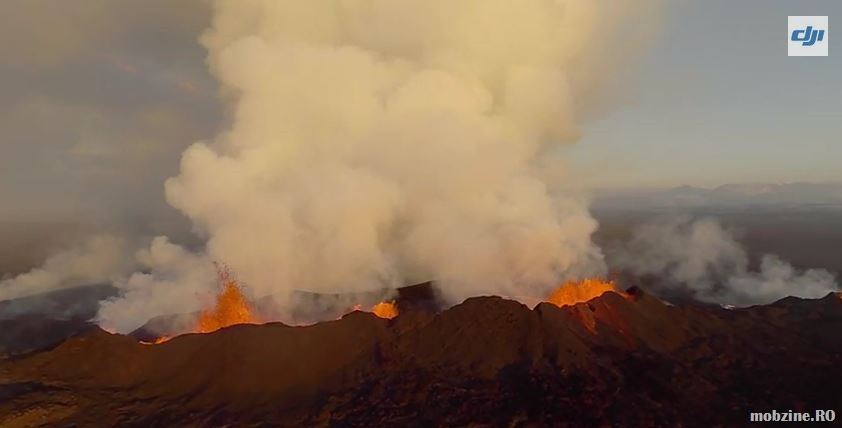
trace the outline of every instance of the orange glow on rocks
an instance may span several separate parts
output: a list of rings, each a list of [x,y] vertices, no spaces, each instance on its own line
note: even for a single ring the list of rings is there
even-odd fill
[[[625,294],[617,288],[613,281],[594,278],[589,278],[579,281],[569,281],[564,284],[554,291],[548,296],[547,301],[560,307],[573,305],[586,302],[598,297],[607,292],[614,292],[625,296]]]

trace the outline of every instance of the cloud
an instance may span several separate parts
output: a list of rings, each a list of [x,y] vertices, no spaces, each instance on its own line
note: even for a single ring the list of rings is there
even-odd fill
[[[105,235],[89,237],[84,243],[61,251],[49,257],[42,266],[12,278],[0,281],[0,300],[7,300],[71,286],[97,284],[109,282],[131,271],[134,267],[131,258],[127,253],[127,245],[121,238]]]
[[[656,275],[656,291],[667,292],[676,291],[687,292],[695,298],[705,301],[736,305],[765,304],[787,296],[817,298],[839,289],[833,274],[823,269],[798,270],[775,255],[763,255],[758,270],[751,270],[748,256],[742,245],[714,219],[708,218],[695,220],[687,216],[664,218],[639,226],[627,244],[612,255],[610,262],[613,267],[627,270],[635,275]]]
[[[120,4],[99,0],[60,2],[34,0],[4,4],[0,19],[0,120],[0,193],[0,229],[12,228],[24,220],[34,230],[41,224],[63,223],[75,228],[127,235],[166,233],[182,239],[189,235],[189,225],[164,202],[163,181],[178,171],[178,155],[192,142],[213,134],[221,117],[215,86],[204,67],[204,52],[195,37],[208,22],[210,10],[204,2],[155,0]],[[0,264],[11,271],[26,270],[32,266],[6,258]],[[45,247],[31,251],[40,254],[51,248]]]
[[[214,289],[210,286],[215,283],[216,275],[211,261],[201,255],[194,254],[177,245],[172,244],[165,236],[154,239],[148,248],[138,252],[136,258],[138,265],[144,270],[155,274],[138,272],[114,282],[123,291],[120,297],[103,302],[98,317],[102,326],[111,331],[130,332],[150,319],[149,307],[154,307],[162,314],[181,314],[196,311],[213,298]]]
[[[89,60],[91,55],[124,50],[131,45],[135,51],[147,52],[166,52],[171,56],[178,56],[179,41],[190,40],[208,19],[208,10],[204,2],[197,0],[187,0],[174,3],[164,0],[151,0],[142,2],[118,4],[107,0],[80,0],[72,2],[55,2],[47,0],[31,0],[4,4],[0,20],[0,54],[5,59],[4,64],[28,69],[62,67],[79,60]],[[175,37],[172,43],[155,46],[160,40]]]

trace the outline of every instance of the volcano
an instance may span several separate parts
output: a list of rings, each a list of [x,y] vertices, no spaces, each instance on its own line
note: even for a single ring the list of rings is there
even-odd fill
[[[290,326],[279,323],[233,325],[208,334],[186,334],[157,345],[144,345],[135,338],[91,328],[51,348],[0,359],[0,426],[102,426],[196,426],[747,426],[751,412],[842,409],[842,300],[836,293],[817,300],[787,298],[766,306],[732,309],[695,304],[669,305],[635,287],[622,292],[607,291],[588,301],[562,305],[542,303],[533,308],[498,297],[474,297],[441,312],[396,301],[400,314],[390,318],[356,310],[337,320],[306,326]]]

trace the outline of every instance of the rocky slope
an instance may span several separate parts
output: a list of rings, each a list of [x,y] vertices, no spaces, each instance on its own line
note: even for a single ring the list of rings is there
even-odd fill
[[[747,426],[750,411],[842,409],[842,299],[833,294],[818,300],[785,299],[767,306],[730,310],[704,306],[670,306],[633,288],[627,297],[609,292],[591,301],[561,308],[545,303],[531,309],[519,303],[495,297],[477,297],[437,314],[425,307],[409,308],[390,321],[356,311],[338,320],[298,328],[277,323],[233,326],[210,334],[188,334],[158,345],[143,345],[134,338],[92,329],[51,349],[0,361],[0,426],[278,426]]]
[[[119,290],[110,285],[91,285],[57,290],[11,300],[0,301],[0,357],[9,354],[18,354],[56,345],[71,336],[88,331],[95,326],[89,320],[95,317],[100,301],[115,296]]]

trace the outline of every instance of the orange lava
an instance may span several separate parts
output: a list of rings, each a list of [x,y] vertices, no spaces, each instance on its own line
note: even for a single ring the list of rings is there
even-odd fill
[[[242,287],[232,276],[229,269],[224,266],[218,268],[218,274],[219,280],[222,285],[222,289],[216,299],[214,307],[201,311],[196,329],[196,332],[203,333],[209,333],[228,326],[239,324],[252,324],[257,323],[249,304],[242,292]]]
[[[242,287],[232,275],[228,267],[223,264],[217,264],[218,279],[222,289],[216,297],[213,307],[201,311],[192,333],[209,333],[235,324],[253,324],[258,323],[249,304],[242,291]],[[150,345],[160,344],[168,341],[175,336],[162,336],[151,342],[142,341],[139,343]]]
[[[398,314],[398,309],[394,302],[385,302],[385,301],[377,304],[372,307],[371,312],[380,318],[389,319],[395,318]]]
[[[379,317],[385,319],[391,319],[397,316],[399,312],[396,305],[393,301],[389,302],[387,301],[383,301],[372,306],[370,310],[365,310],[361,304],[355,304],[350,312],[357,311],[366,312],[370,312]],[[341,316],[336,319],[341,319]]]
[[[162,336],[158,338],[151,342],[144,341],[140,341],[141,344],[148,345],[155,345],[163,343],[168,341],[173,337],[169,336]]]
[[[602,295],[607,292],[614,292],[622,295],[626,295],[617,288],[613,281],[594,278],[590,278],[579,281],[569,281],[564,284],[554,291],[548,296],[547,301],[561,307],[586,302]]]

